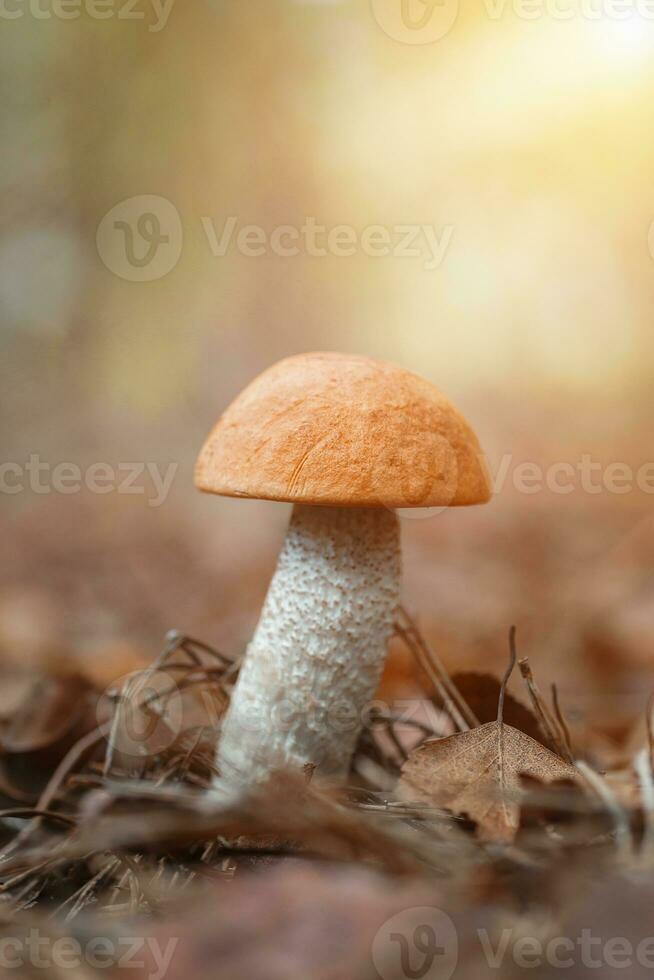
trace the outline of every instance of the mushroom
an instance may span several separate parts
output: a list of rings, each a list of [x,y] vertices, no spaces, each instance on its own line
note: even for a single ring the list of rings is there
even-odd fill
[[[362,356],[336,353],[306,353],[282,360],[254,379],[225,411],[207,438],[196,463],[195,484],[202,491],[228,496],[291,502],[293,507],[289,526],[254,636],[251,640],[222,725],[217,762],[223,786],[262,782],[276,770],[316,765],[318,774],[338,781],[346,777],[363,721],[363,713],[376,692],[399,602],[400,552],[397,508],[458,506],[487,502],[491,494],[487,470],[476,436],[447,398],[429,382],[401,368]]]

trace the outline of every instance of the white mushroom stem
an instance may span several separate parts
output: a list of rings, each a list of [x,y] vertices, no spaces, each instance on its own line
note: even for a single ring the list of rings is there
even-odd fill
[[[276,769],[299,770],[307,763],[315,764],[318,775],[339,779],[346,777],[368,703],[375,697],[399,600],[400,559],[398,518],[387,508],[341,508],[294,505],[290,524],[254,635],[247,652],[222,729],[218,755],[221,784],[260,782]]]

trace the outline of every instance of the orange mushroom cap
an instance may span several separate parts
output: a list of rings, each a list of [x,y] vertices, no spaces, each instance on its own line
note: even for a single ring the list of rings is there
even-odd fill
[[[200,490],[221,495],[334,506],[439,507],[486,503],[492,496],[488,471],[477,437],[461,414],[433,384],[407,370],[363,356],[328,352],[315,352],[293,356],[276,363],[253,380],[229,406],[213,428],[198,457],[195,470],[195,484]]]

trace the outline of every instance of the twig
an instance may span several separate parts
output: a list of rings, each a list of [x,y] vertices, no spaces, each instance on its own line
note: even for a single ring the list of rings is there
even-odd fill
[[[554,710],[566,748],[571,760],[573,757],[573,750],[569,730],[559,703],[558,689],[556,684],[552,682],[551,687],[552,701]]]
[[[537,718],[541,732],[548,743],[558,754],[571,764],[574,764],[574,759],[568,752],[560,734],[556,722],[550,714],[549,710],[535,682],[527,657],[519,659],[518,663],[522,677],[525,681]]]
[[[515,666],[517,656],[515,642],[516,627],[511,625],[509,634],[510,660],[501,683],[498,701],[498,706],[497,721],[500,726],[503,724],[503,713],[506,689],[509,680]]]
[[[39,858],[35,864],[31,864],[28,868],[16,872],[9,878],[0,883],[0,893],[5,893],[10,891],[18,884],[22,882],[47,868],[56,866],[56,864],[62,860],[57,854],[48,853],[47,857],[41,859],[41,852],[39,852]],[[58,841],[50,851],[60,852],[65,849],[68,843],[68,838],[64,838]],[[14,857],[13,864],[14,868],[18,862],[18,859]],[[12,864],[10,864],[10,870],[12,870]]]
[[[498,701],[497,721],[498,729],[498,751],[499,781],[501,796],[507,824],[510,825],[510,817],[506,804],[504,770],[504,729],[503,716],[506,688],[511,675],[514,669],[517,657],[515,639],[516,627],[512,624],[509,633],[510,660],[501,683]]]
[[[119,861],[117,857],[112,856],[100,870],[79,889],[69,896],[65,901],[61,903],[51,917],[52,918],[59,917],[61,913],[68,905],[72,905],[64,920],[66,922],[71,921],[84,907],[98,884],[118,867]]]
[[[153,668],[147,668],[141,671],[129,675],[122,688],[115,705],[102,772],[104,777],[108,776],[112,767],[118,733],[124,712],[133,710],[133,702],[144,688],[148,679],[154,672]],[[149,716],[150,720],[155,719],[155,726],[160,721],[163,708],[158,712],[150,705],[147,697],[141,701],[136,703],[136,707]],[[166,693],[171,693],[177,688],[173,682],[171,690]],[[152,728],[148,734],[152,734]]]
[[[414,619],[402,605],[399,610],[404,617],[418,645],[422,650],[428,660],[440,677],[451,698],[457,705],[470,727],[480,727],[480,721],[461,694],[449,675],[439,656],[423,635]]]
[[[207,643],[185,635],[182,647],[188,654],[188,646],[194,647],[222,662],[226,666],[230,666],[234,663],[234,659],[210,646]]]
[[[444,708],[450,715],[460,731],[466,731],[479,726],[479,721],[471,710],[450,678],[435,652],[426,642],[412,619],[404,608],[400,606],[400,612],[407,622],[408,626],[404,626],[400,623],[396,624],[396,630],[429,678],[444,704]]]
[[[401,763],[405,762],[408,758],[408,754],[400,742],[391,722],[387,721],[385,728],[386,733],[391,740],[400,757]]]
[[[583,760],[576,760],[575,765],[590,786],[604,804],[614,823],[616,840],[616,846],[619,852],[625,855],[631,855],[633,843],[628,815],[611,789],[598,773],[594,770]]]
[[[71,826],[76,826],[76,820],[64,814],[52,810],[33,808],[13,808],[0,810],[0,819],[5,818],[14,818],[21,819],[39,817],[46,818],[61,822]]]
[[[109,733],[110,723],[105,723],[81,738],[71,748],[59,764],[48,782],[37,803],[36,809],[40,811],[48,810],[63,781],[71,770],[87,752],[94,748]],[[40,825],[41,817],[37,815],[0,853],[0,863],[19,847],[23,845],[28,838]]]
[[[442,733],[437,730],[432,726],[411,718],[405,718],[401,715],[394,714],[389,712],[381,717],[394,725],[399,725],[413,728],[428,737],[436,736],[439,737]]]

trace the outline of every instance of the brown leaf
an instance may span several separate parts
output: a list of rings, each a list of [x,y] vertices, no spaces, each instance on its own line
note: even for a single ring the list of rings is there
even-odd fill
[[[91,683],[78,673],[65,676],[42,675],[34,684],[21,704],[0,732],[0,789],[15,799],[26,799],[40,792],[55,767],[78,740],[96,726],[95,696]]]
[[[577,770],[529,736],[509,725],[495,722],[441,739],[429,740],[413,752],[403,767],[398,792],[403,799],[424,801],[468,817],[476,822],[479,835],[487,840],[508,841],[513,840],[519,824],[520,802],[520,775],[525,773],[545,783],[561,780],[577,780]]]
[[[496,721],[501,684],[499,680],[490,674],[470,672],[458,672],[451,677],[452,681],[481,724]],[[545,738],[533,712],[507,691],[505,695],[503,717],[505,722],[549,748],[554,748]]]
[[[31,753],[50,748],[62,740],[78,727],[89,709],[92,686],[82,675],[73,674],[64,677],[46,676],[39,678],[0,736],[0,751],[9,754]],[[84,731],[89,730],[85,724]]]

